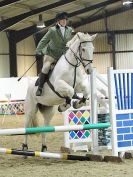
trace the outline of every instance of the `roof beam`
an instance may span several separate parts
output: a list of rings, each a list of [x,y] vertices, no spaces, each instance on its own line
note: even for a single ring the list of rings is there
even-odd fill
[[[108,30],[108,32],[106,31],[87,31],[87,33],[92,34],[98,33],[99,34],[110,33],[114,32],[116,34],[132,34],[133,33],[133,29],[127,29],[125,30]]]
[[[19,41],[23,40],[33,34],[38,32],[42,30],[41,28],[40,30],[38,29],[37,28],[35,24],[34,26],[28,27],[24,29],[17,31],[16,30],[16,35],[17,37],[16,42],[21,42]]]
[[[98,8],[99,8],[109,5],[113,3],[115,3],[119,1],[122,1],[120,0],[109,0],[111,1],[107,0],[105,1],[94,5],[78,10],[73,12],[69,14],[69,17],[71,17],[82,14],[83,13],[85,13],[89,11],[94,10]]]
[[[3,31],[21,21],[33,15],[35,15],[48,10],[64,5],[70,3],[74,1],[77,1],[75,0],[60,0],[60,1],[53,3],[43,7],[37,8],[39,9],[34,9],[30,11],[23,14],[21,14],[17,16],[4,20],[0,22],[0,31]]]
[[[103,7],[104,6],[111,5],[109,4],[115,3],[119,1],[122,1],[120,0],[111,0],[109,1],[107,0],[101,3],[96,4],[82,9],[78,10],[68,14],[69,17],[73,17],[73,16],[88,12],[88,11]],[[38,30],[35,25],[24,29],[17,32],[17,34],[18,38],[17,36],[18,41],[20,41],[29,36],[37,32],[44,30],[45,29],[42,29]],[[46,23],[45,24],[47,27],[53,24],[55,20],[56,19],[52,19],[44,22]]]
[[[74,23],[71,25],[75,28],[78,28],[79,27],[90,23],[101,19],[107,17],[108,17],[121,13],[125,12],[129,10],[133,9],[133,4],[130,4],[130,6],[124,6],[120,8],[118,8],[114,10],[112,10],[108,12],[105,13],[107,14],[101,14],[88,18],[90,17],[88,17],[84,19],[82,19],[82,21],[75,23]]]
[[[19,1],[22,1],[20,0],[11,0],[13,1],[9,0],[4,0],[0,2],[0,8],[2,8],[6,6],[8,6],[15,3]]]

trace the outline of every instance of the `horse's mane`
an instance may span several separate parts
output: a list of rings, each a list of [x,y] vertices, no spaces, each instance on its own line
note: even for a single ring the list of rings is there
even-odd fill
[[[69,41],[67,42],[66,46],[69,47],[72,45],[77,38],[77,34],[75,34],[73,38]]]
[[[86,33],[79,32],[75,34],[73,38],[69,41],[67,42],[66,46],[69,47],[78,39],[80,39],[81,42],[88,41],[93,41],[95,38],[97,34],[93,35],[92,36],[87,33]]]

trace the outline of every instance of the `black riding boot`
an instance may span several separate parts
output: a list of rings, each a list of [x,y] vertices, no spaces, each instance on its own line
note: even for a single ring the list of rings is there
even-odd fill
[[[42,94],[42,92],[43,86],[46,81],[48,77],[48,75],[43,73],[40,73],[39,78],[39,83],[38,88],[36,92],[36,96],[41,96]]]

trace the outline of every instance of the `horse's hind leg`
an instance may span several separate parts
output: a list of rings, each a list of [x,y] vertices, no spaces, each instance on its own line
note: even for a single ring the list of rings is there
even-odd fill
[[[45,126],[49,126],[50,124],[50,122],[53,117],[55,112],[55,108],[52,106],[45,107],[47,106],[45,106],[43,110],[40,110],[43,116],[44,120],[44,124]],[[46,133],[42,133],[42,149],[41,150],[42,152],[47,150],[46,141]]]
[[[37,127],[38,125],[36,114],[38,110],[38,108],[36,104],[32,101],[26,100],[25,103],[25,128],[32,127]],[[25,135],[24,138],[24,144],[23,142],[22,148],[23,150],[27,150],[28,148],[28,135]]]

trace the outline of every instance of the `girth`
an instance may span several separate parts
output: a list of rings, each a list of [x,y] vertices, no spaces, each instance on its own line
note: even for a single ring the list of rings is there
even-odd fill
[[[54,93],[56,93],[56,95],[57,95],[61,98],[66,98],[62,96],[56,91],[55,90],[54,86],[52,84],[48,78],[47,83],[48,85]]]

